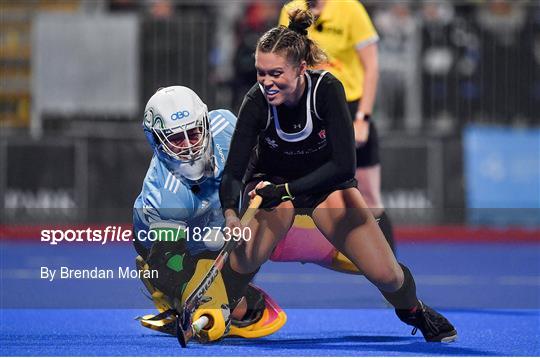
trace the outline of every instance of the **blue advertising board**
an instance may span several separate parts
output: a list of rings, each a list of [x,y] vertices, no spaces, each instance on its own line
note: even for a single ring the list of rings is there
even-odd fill
[[[540,129],[515,129],[510,127],[470,125],[465,129],[463,141],[464,149],[464,166],[466,201],[469,221],[473,223],[492,224],[540,225]]]

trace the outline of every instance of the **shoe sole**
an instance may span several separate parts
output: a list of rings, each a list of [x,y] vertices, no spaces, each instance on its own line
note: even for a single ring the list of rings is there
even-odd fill
[[[448,333],[451,335],[446,335],[443,337],[439,337],[441,336],[434,337],[427,342],[436,342],[449,343],[454,342],[457,338],[457,333],[454,329],[454,331]]]

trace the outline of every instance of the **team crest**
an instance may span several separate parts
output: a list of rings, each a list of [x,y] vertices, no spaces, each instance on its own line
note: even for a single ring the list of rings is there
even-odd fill
[[[323,129],[322,130],[318,132],[318,134],[321,139],[325,139],[326,137],[326,131],[327,130]]]
[[[278,145],[275,140],[272,139],[268,137],[265,137],[265,139],[266,143],[272,148],[275,149],[279,146]]]

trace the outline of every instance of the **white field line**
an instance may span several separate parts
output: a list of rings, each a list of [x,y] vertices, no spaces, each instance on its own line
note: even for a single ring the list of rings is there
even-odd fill
[[[493,284],[505,286],[540,286],[540,276],[527,276],[513,275],[497,276],[453,275],[415,275],[415,281],[419,284],[429,286],[464,286],[493,285]],[[331,284],[341,284],[372,285],[369,281],[362,276],[349,275],[345,274],[327,275],[304,273],[261,273],[256,276],[256,281],[260,283],[287,283],[292,284],[296,283]],[[6,269],[0,270],[0,276],[3,280],[8,279],[40,279],[40,268],[33,269]]]

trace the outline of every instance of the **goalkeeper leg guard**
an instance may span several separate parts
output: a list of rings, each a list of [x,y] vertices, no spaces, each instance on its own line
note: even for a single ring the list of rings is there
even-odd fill
[[[229,300],[221,272],[216,277],[205,293],[205,302],[195,312],[193,318],[193,322],[203,316],[207,316],[210,322],[199,332],[196,338],[201,342],[209,342],[221,339],[230,330],[230,317]],[[193,276],[189,281],[183,293],[181,302],[184,302],[197,287],[203,278],[213,265],[214,260],[206,259],[199,259]]]
[[[145,275],[139,275],[153,302],[159,312],[159,315],[150,314],[135,318],[139,320],[142,326],[161,332],[174,335],[176,330],[174,310],[172,308],[173,304],[173,300],[156,288],[151,281],[143,276]],[[139,271],[146,271],[150,269],[148,265],[141,256],[137,256],[136,261],[136,266]]]
[[[295,217],[294,223],[284,239],[280,241],[270,257],[271,261],[284,262],[290,262],[313,263],[332,270],[345,273],[356,274],[361,274],[357,267],[346,257],[334,248],[316,227],[312,219],[308,216],[299,215]]]
[[[218,340],[228,332],[230,325],[229,303],[221,274],[218,275],[210,286],[205,294],[206,302],[199,307],[194,313],[193,320],[194,321],[203,316],[209,317],[209,322],[198,334],[195,338],[202,342],[209,342]],[[171,309],[156,315],[146,315],[138,319],[144,327],[167,334],[176,335],[176,309]],[[183,289],[182,296],[174,305],[177,306],[185,301],[190,294],[195,289],[211,267],[214,261],[209,259],[199,259],[192,276]]]
[[[154,286],[154,285],[148,278],[144,277],[145,275],[141,274],[140,277],[151,298],[159,312],[163,312],[168,310],[172,308],[172,300],[161,291]],[[145,260],[140,256],[136,256],[136,266],[139,271],[150,271],[149,267]]]
[[[345,256],[331,245],[317,228],[312,219],[308,216],[299,215],[295,217],[294,223],[284,239],[280,241],[274,250],[270,258],[272,261],[281,262],[290,262],[313,263],[332,270],[344,273],[353,274],[362,274],[354,264]],[[389,218],[385,212],[378,218],[379,225],[393,252],[395,251],[392,226]]]

